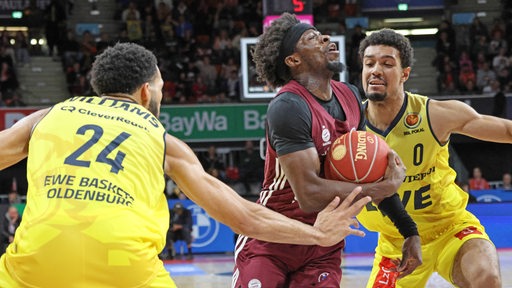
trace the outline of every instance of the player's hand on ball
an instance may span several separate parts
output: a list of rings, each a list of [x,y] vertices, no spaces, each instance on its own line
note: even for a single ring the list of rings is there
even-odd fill
[[[389,196],[393,195],[398,189],[403,182],[404,178],[405,178],[406,174],[405,175],[406,168],[402,161],[398,155],[394,150],[390,150],[388,154],[388,164],[384,178],[387,181],[395,188],[389,189],[389,191],[385,191],[386,195],[389,192]]]
[[[365,232],[358,230],[359,226],[359,222],[354,218],[371,199],[369,196],[364,197],[354,202],[354,199],[358,196],[362,189],[358,185],[346,198],[340,205],[340,198],[336,197],[321,211],[320,211],[314,224],[314,227],[318,229],[320,233],[319,245],[326,247],[335,245],[349,235],[354,235],[362,237],[365,236]]]

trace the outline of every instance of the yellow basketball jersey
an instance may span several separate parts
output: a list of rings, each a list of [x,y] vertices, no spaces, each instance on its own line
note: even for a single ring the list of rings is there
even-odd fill
[[[382,131],[367,123],[367,129],[383,137],[390,147],[396,151],[404,163],[407,169],[405,179],[398,192],[406,209],[417,224],[419,233],[423,242],[444,230],[462,215],[467,204],[468,195],[454,183],[456,173],[449,165],[448,143],[442,145],[432,133],[427,109],[429,104],[428,97],[407,93],[402,108],[390,126],[386,131]],[[380,232],[384,236],[399,238],[403,238],[391,221],[378,210],[375,205],[370,203],[363,210],[357,218],[367,229]]]
[[[156,117],[143,107],[131,102],[93,97],[75,97],[54,106],[50,111],[34,128],[29,145],[27,172],[29,188],[26,208],[21,225],[17,231],[14,243],[9,246],[6,256],[6,265],[14,279],[30,287],[144,287],[164,268],[157,256],[164,246],[166,233],[169,223],[169,212],[164,193],[164,172],[163,167],[165,148],[164,136],[165,130]]]

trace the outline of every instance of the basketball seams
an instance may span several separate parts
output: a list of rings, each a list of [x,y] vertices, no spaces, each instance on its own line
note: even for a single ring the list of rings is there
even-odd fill
[[[360,181],[364,181],[372,172],[373,167],[376,160],[376,157],[380,147],[380,143],[378,140],[376,135],[372,135],[374,139],[375,143],[374,148],[373,155],[371,159],[371,161],[368,168],[366,169],[367,171],[366,175],[363,176]],[[369,145],[366,146],[369,147]]]
[[[338,137],[331,147],[327,155],[326,160],[324,165],[327,179],[332,179],[355,183],[369,183],[381,181],[384,177],[385,172],[387,165],[387,155],[388,145],[377,135],[370,132],[352,130]],[[340,146],[343,147],[343,152],[338,151]],[[363,143],[363,138],[366,143]],[[358,144],[361,140],[361,145]]]
[[[361,181],[358,176],[357,170],[355,165],[353,151],[352,143],[353,141],[352,136],[354,133],[355,132],[357,138],[357,134],[358,135],[356,131],[357,130],[351,129],[349,133],[349,142],[348,140],[350,155],[350,162],[351,164],[354,177],[354,182],[358,183]],[[346,145],[347,137],[344,138],[345,145]],[[357,144],[357,140],[356,138],[356,142]]]

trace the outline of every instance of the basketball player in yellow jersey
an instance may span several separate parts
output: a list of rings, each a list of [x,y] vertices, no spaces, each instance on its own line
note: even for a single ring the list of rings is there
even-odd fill
[[[390,29],[383,29],[372,34],[361,42],[359,52],[363,64],[362,77],[362,86],[369,100],[366,104],[367,128],[383,137],[392,149],[398,153],[407,168],[405,180],[398,192],[408,212],[417,224],[422,244],[423,263],[413,273],[397,280],[396,287],[424,287],[432,273],[436,271],[445,279],[458,287],[501,287],[501,277],[496,249],[477,218],[466,210],[468,195],[455,184],[456,173],[449,165],[448,145],[451,133],[462,134],[482,140],[505,143],[512,143],[512,121],[480,114],[461,101],[438,101],[404,91],[404,83],[409,77],[413,51],[408,39]],[[402,239],[389,220],[372,205],[368,205],[357,218],[369,229],[380,232],[372,271],[367,287],[395,287],[396,275],[393,271],[392,260],[399,256]]]
[[[371,198],[365,197],[351,205],[361,188],[356,188],[342,204],[337,197],[320,214],[314,226],[306,225],[243,199],[227,186],[205,172],[193,152],[187,145],[167,133],[158,120],[163,83],[155,56],[150,52],[137,44],[123,43],[109,48],[96,58],[92,71],[92,85],[100,97],[76,97],[28,116],[0,134],[0,170],[28,156],[27,173],[29,185],[27,204],[22,222],[11,245],[0,259],[0,287],[98,288],[103,287],[176,287],[157,256],[163,247],[169,219],[169,213],[164,193],[164,173],[169,175],[187,195],[216,219],[232,227],[236,232],[269,241],[307,245],[332,246],[349,234],[364,235],[361,231],[350,227],[358,224],[353,218]]]

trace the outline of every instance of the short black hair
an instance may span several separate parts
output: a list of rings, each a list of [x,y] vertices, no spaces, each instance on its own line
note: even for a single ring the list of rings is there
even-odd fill
[[[282,42],[283,39],[286,33],[291,27],[300,22],[295,16],[289,13],[283,13],[279,18],[273,21],[271,25],[267,29],[259,38],[252,53],[254,63],[256,64],[256,71],[258,75],[258,80],[263,81],[275,88],[284,85],[292,79],[289,68],[285,69],[284,74],[278,76],[277,67],[278,67],[277,63]]]
[[[157,59],[153,53],[140,45],[133,43],[118,43],[113,46],[106,49],[100,54],[96,58],[92,66],[91,75],[91,84],[94,90],[99,96],[111,93],[115,93],[132,94],[143,84],[152,80],[155,76],[157,72]]]
[[[413,60],[413,49],[408,38],[398,33],[391,29],[385,28],[378,31],[372,33],[361,41],[359,48],[359,55],[361,60],[363,60],[365,50],[368,46],[381,45],[389,46],[395,48],[399,51],[400,55],[401,65],[402,68],[411,67]]]

